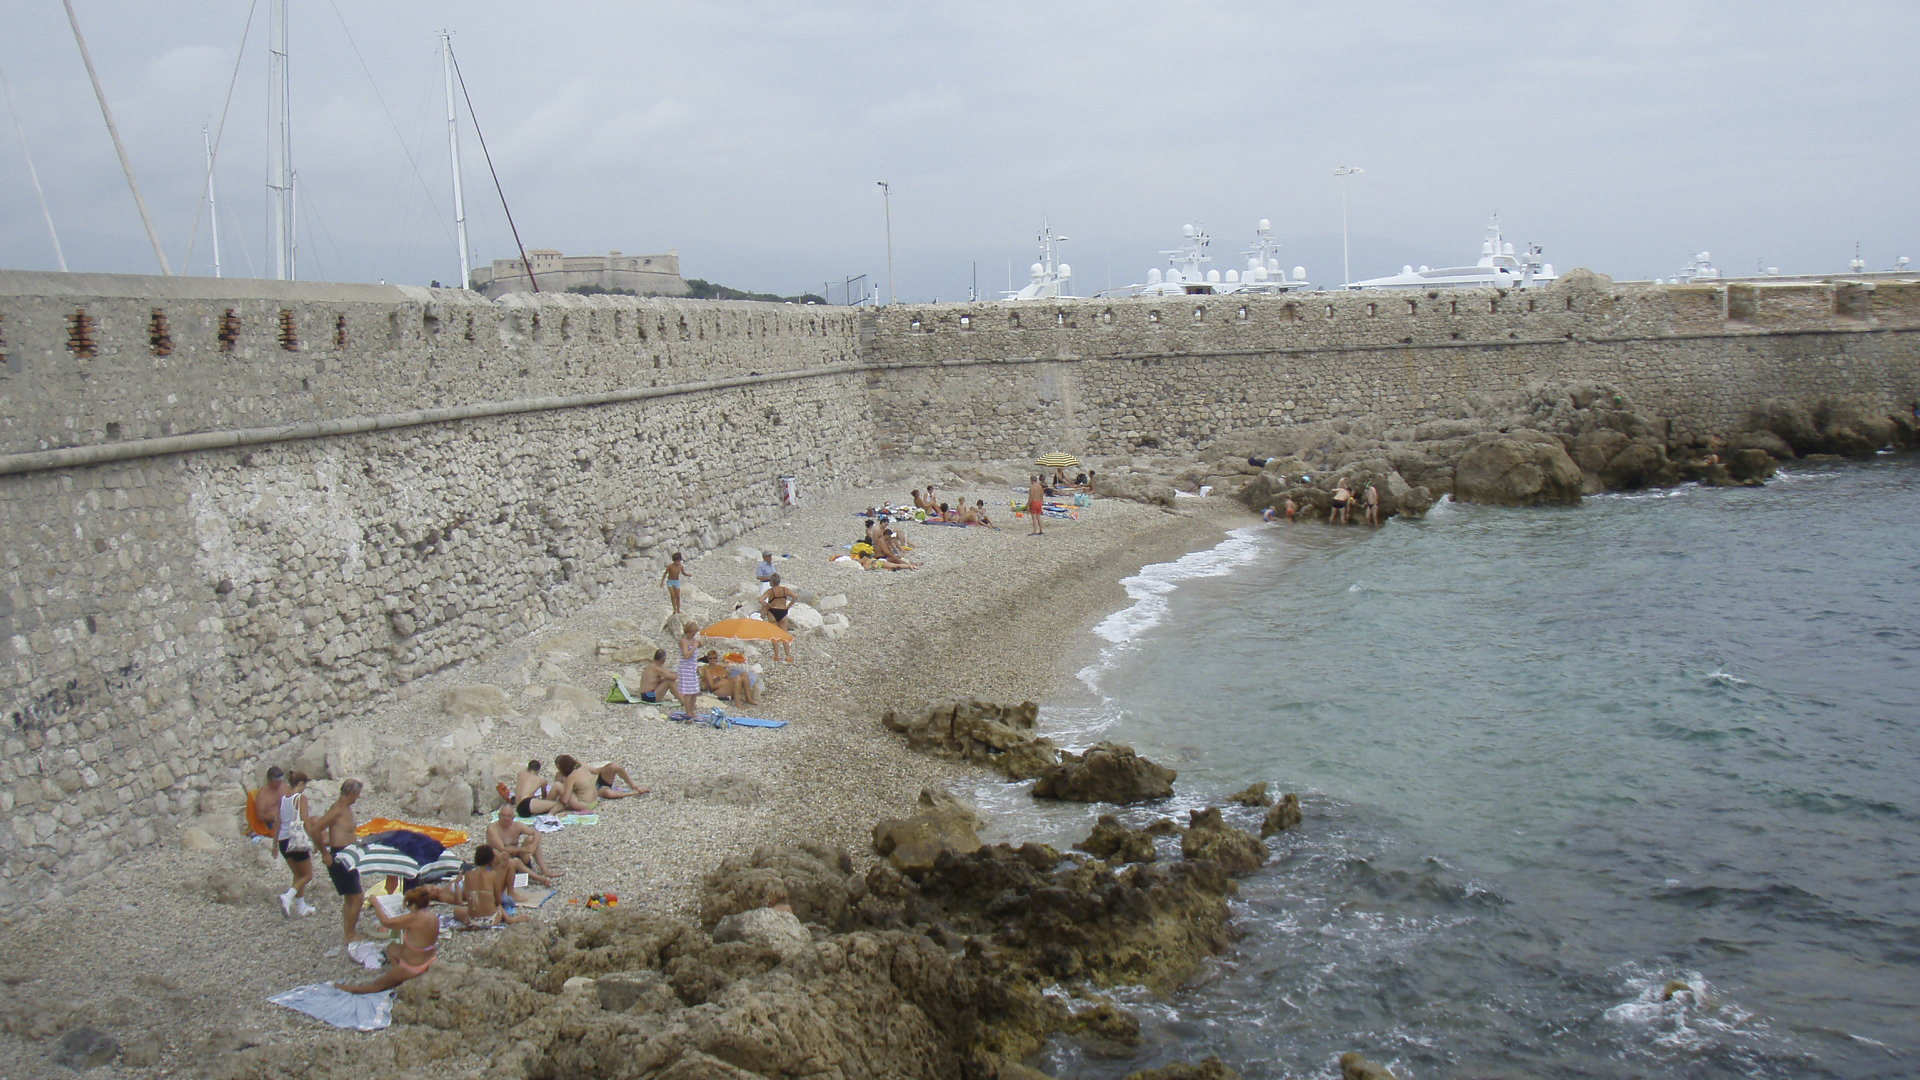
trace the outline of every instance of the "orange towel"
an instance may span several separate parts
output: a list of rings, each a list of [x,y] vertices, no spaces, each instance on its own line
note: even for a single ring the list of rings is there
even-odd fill
[[[276,831],[265,824],[257,815],[256,798],[260,789],[247,789],[245,803],[245,819],[251,834],[270,838],[276,838]]]
[[[360,825],[356,830],[356,836],[364,837],[377,833],[398,830],[406,830],[429,836],[446,847],[454,847],[467,843],[469,837],[466,832],[450,828],[414,823],[381,817],[370,820]]]

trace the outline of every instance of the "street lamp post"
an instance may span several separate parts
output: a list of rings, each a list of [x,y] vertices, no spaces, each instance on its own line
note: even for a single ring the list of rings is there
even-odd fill
[[[1343,288],[1351,282],[1348,235],[1347,185],[1341,183],[1340,188],[1342,204],[1343,270]],[[1359,174],[1365,171],[1359,166],[1339,166],[1333,171],[1336,178]]]
[[[891,235],[890,202],[890,187],[887,181],[877,181],[878,186],[882,189],[885,214],[888,275],[888,301],[889,305],[895,301],[895,288],[893,250]]]

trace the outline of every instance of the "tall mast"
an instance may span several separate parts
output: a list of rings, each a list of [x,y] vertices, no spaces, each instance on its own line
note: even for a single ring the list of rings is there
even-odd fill
[[[203,125],[202,129],[207,161],[207,199],[211,225],[213,267],[214,275],[217,279],[222,276],[218,226],[217,206],[215,196],[214,169],[214,159],[207,126]]]
[[[458,287],[465,289],[470,284],[469,251],[462,185],[462,176],[457,129],[450,33],[441,31],[448,129],[459,267]]]
[[[294,179],[290,141],[290,88],[287,41],[287,0],[276,0],[270,11],[269,44],[269,129],[268,138],[269,168],[267,186],[270,192],[275,278],[291,281],[296,275],[294,256],[296,227],[293,189]]]

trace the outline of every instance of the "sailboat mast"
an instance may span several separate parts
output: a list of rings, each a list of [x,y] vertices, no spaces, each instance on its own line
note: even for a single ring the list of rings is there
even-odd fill
[[[465,289],[470,283],[469,250],[462,184],[462,176],[454,93],[450,32],[441,31],[449,143],[459,268],[458,287]]]
[[[287,25],[287,0],[276,0],[270,11],[269,44],[269,129],[268,137],[269,169],[267,185],[272,206],[272,234],[275,274],[279,280],[292,280],[296,275],[294,259],[295,230],[292,159],[290,141],[290,84],[288,68]]]
[[[217,208],[214,177],[214,158],[207,126],[203,125],[202,131],[207,163],[207,200],[211,226],[213,270],[215,278],[222,277]]]

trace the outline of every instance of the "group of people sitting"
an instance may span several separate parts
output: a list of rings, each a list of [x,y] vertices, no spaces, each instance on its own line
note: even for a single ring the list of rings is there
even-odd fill
[[[920,563],[908,561],[904,556],[911,547],[894,527],[891,515],[878,512],[867,524],[860,539],[852,544],[847,555],[836,556],[835,561],[847,560],[859,564],[863,569],[916,570],[920,568]]]
[[[995,527],[988,516],[983,498],[976,501],[973,506],[968,506],[962,498],[956,506],[936,499],[933,488],[929,485],[924,496],[919,488],[911,492],[914,509],[928,522]]]
[[[1056,468],[1053,477],[1043,485],[1044,494],[1049,498],[1068,497],[1078,494],[1092,494],[1094,489],[1095,474],[1091,472],[1079,473],[1069,482],[1063,468]]]

